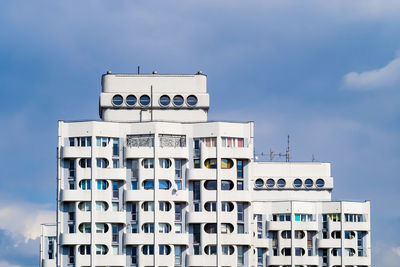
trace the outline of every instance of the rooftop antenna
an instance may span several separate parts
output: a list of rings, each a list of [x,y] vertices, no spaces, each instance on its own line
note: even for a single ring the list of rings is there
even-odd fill
[[[286,161],[286,162],[290,162],[290,135],[288,135],[287,138],[287,147],[285,153],[275,153],[271,148],[269,153],[270,161],[273,161],[275,157],[280,157],[278,158],[285,157]],[[265,154],[261,153],[262,156]]]
[[[140,74],[140,66],[138,66],[137,69],[137,74]]]
[[[315,156],[314,155],[313,153],[312,156],[312,162],[315,162],[316,160]]]
[[[287,142],[286,157],[286,162],[289,162],[290,160],[290,136],[289,134],[287,138]]]

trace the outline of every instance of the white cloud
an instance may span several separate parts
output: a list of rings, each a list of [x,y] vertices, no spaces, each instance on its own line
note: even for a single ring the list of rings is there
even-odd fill
[[[3,267],[22,267],[19,265],[12,265],[5,261],[0,261],[0,266]]]
[[[343,76],[343,87],[348,89],[357,90],[364,90],[379,89],[384,88],[393,87],[400,84],[400,56],[397,57],[391,61],[385,66],[381,68],[363,72],[351,72]]]
[[[372,259],[373,259],[372,266],[398,267],[399,266],[400,258],[400,247],[389,244],[383,241],[378,241],[373,244],[372,251],[373,256]]]
[[[0,205],[0,229],[3,229],[12,235],[13,238],[18,244],[19,240],[23,240],[26,242],[30,239],[34,240],[40,236],[40,224],[45,223],[51,222],[55,222],[55,211],[49,210],[48,206],[24,202],[14,203],[10,203],[3,200]]]

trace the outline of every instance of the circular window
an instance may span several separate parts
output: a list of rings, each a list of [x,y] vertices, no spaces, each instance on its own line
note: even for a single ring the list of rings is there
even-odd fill
[[[112,101],[113,105],[118,106],[120,106],[123,102],[123,97],[120,95],[115,95],[112,99]]]
[[[313,186],[313,182],[312,179],[306,179],[305,182],[305,187],[309,188]]]
[[[277,182],[277,186],[282,188],[286,186],[286,181],[283,179],[279,179]]]
[[[187,105],[190,106],[194,106],[196,105],[198,101],[196,96],[192,95],[191,95],[187,97]]]
[[[295,179],[293,183],[294,187],[298,188],[302,186],[302,181],[299,179]]]
[[[182,96],[178,95],[177,95],[173,98],[173,102],[175,106],[182,106],[184,102],[184,98]]]
[[[150,102],[150,97],[147,95],[142,95],[140,98],[140,104],[143,106],[148,106]]]
[[[266,183],[267,187],[274,187],[275,185],[275,181],[272,179],[268,179]]]
[[[256,187],[259,187],[257,188],[263,187],[264,183],[262,179],[257,179],[255,183]]]
[[[160,97],[160,105],[163,106],[168,106],[170,103],[170,97],[166,95],[164,95]]]
[[[325,183],[323,179],[318,179],[316,182],[316,186],[321,188],[322,187],[326,184]]]
[[[134,106],[136,104],[137,100],[135,96],[133,95],[128,95],[126,98],[126,104],[129,106]]]

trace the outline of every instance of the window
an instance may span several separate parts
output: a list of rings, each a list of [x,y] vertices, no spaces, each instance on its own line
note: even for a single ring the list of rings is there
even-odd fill
[[[345,218],[346,222],[365,222],[366,220],[366,216],[362,214],[345,214]]]
[[[244,190],[244,185],[243,181],[237,181],[237,190],[242,191],[240,190]]]
[[[144,159],[142,162],[142,166],[147,169],[150,168],[154,168],[154,159]]]
[[[275,181],[272,179],[268,179],[266,183],[267,187],[271,188],[275,186]]]
[[[154,180],[145,180],[143,183],[143,188],[147,190],[151,190],[154,189]]]
[[[142,250],[143,254],[146,255],[154,255],[154,245],[143,245]]]
[[[311,214],[295,214],[295,221],[310,222],[315,221],[315,216]]]
[[[201,168],[200,163],[200,159],[194,159],[194,168]]]
[[[131,226],[131,233],[133,234],[138,233],[138,225],[136,223],[132,223]]]
[[[182,263],[182,250],[181,246],[177,245],[175,245],[174,248],[174,262],[175,266],[177,265],[181,265]]]
[[[79,166],[82,168],[91,168],[91,159],[89,158],[83,158],[79,160]]]
[[[232,211],[234,207],[233,203],[229,202],[226,202],[222,201],[221,204],[221,211],[226,212],[230,212]]]
[[[152,211],[153,213],[154,209],[154,202],[152,201],[147,201],[142,203],[142,207],[143,211]]]
[[[242,223],[238,223],[237,226],[237,233],[239,234],[243,234],[244,232],[244,224]]]
[[[113,256],[114,255],[119,255],[119,246],[117,245],[112,245]]]
[[[217,160],[214,158],[210,159],[206,159],[204,163],[205,167],[209,169],[216,169],[217,167]]]
[[[74,146],[83,147],[90,147],[91,145],[91,137],[71,137],[67,140],[69,140],[69,146],[74,147]]]
[[[272,216],[272,220],[275,221],[291,221],[291,214],[286,214],[287,213],[283,214],[273,214]]]
[[[112,224],[112,242],[114,243],[118,243],[119,239],[119,226],[116,224]]]
[[[355,255],[355,250],[352,248],[345,248],[345,256],[350,256],[351,257]]]
[[[332,238],[335,239],[341,239],[341,231],[333,231],[331,234]]]
[[[295,179],[293,183],[293,186],[296,188],[298,188],[302,186],[302,180],[298,179]]]
[[[108,182],[105,180],[97,180],[97,189],[100,190],[106,190],[108,187]]]
[[[281,234],[282,238],[287,239],[291,239],[291,231],[282,231]]]
[[[144,106],[148,106],[150,103],[150,97],[147,95],[142,95],[139,100],[140,104],[140,105]]]
[[[123,102],[123,97],[120,95],[116,95],[114,96],[113,96],[112,100],[112,104],[116,106],[120,106]]]
[[[108,204],[106,202],[100,201],[96,201],[96,211],[106,211],[108,208]]]
[[[133,180],[131,183],[131,189],[134,190],[138,190],[138,181],[137,180]]]
[[[200,234],[201,236],[200,229],[200,224],[192,224],[193,241],[194,244],[199,244],[200,242]],[[198,255],[197,253],[196,255]]]
[[[305,235],[304,231],[296,230],[295,233],[295,239],[302,239],[306,236]]]
[[[127,135],[127,147],[153,147],[154,145],[154,135],[152,134],[146,134],[144,135]]]
[[[184,164],[184,160],[175,159],[175,179],[178,179],[183,177],[182,174],[182,167]]]
[[[237,262],[238,266],[244,266],[244,246],[237,246]]]
[[[171,204],[169,202],[165,201],[160,201],[159,204],[159,210],[162,211],[169,211],[171,208]]]
[[[169,255],[171,251],[170,246],[168,245],[159,245],[159,255]]]
[[[210,190],[216,190],[217,188],[217,181],[215,180],[209,180],[204,183],[205,189]]]
[[[188,106],[194,106],[196,105],[198,101],[196,96],[192,95],[191,95],[187,97],[186,101]]]
[[[286,185],[286,181],[283,179],[279,179],[277,182],[277,186],[281,188],[285,187]]]
[[[216,245],[207,245],[205,248],[205,253],[208,255],[216,255],[217,253],[217,249]]]
[[[106,147],[108,144],[110,140],[110,138],[108,137],[96,137],[96,143],[97,147]]]
[[[98,245],[94,246],[96,247],[96,255],[103,255],[107,254],[108,251],[106,250],[108,250],[106,246],[104,245]]]
[[[221,190],[226,190],[224,191],[232,190],[234,186],[233,182],[232,182],[228,180],[222,180],[221,183]]]
[[[220,229],[221,227],[221,233],[225,234],[232,233],[233,231],[233,225],[229,223],[221,223]]]
[[[131,249],[131,264],[133,265],[137,265],[138,261],[137,260],[137,247],[135,246],[134,245]]]
[[[180,95],[175,95],[177,96],[174,96],[173,100],[173,104],[176,106],[182,106],[184,102],[184,98]]]
[[[109,164],[107,159],[103,158],[97,158],[96,160],[96,164],[98,168],[107,168]]]
[[[83,181],[82,179],[79,183],[80,188],[83,190],[91,190],[91,180],[85,179]]]
[[[324,180],[322,179],[317,179],[316,184],[316,186],[320,188],[324,186],[325,184]]]
[[[291,256],[291,248],[283,248],[281,251],[282,256]]]
[[[103,223],[96,223],[96,233],[106,233],[108,230],[108,225]]]
[[[175,223],[175,233],[182,233],[182,224],[180,223]]]
[[[331,252],[332,256],[341,256],[341,249],[339,248],[332,248]]]
[[[131,214],[132,215],[131,218],[132,221],[137,221],[137,214],[138,216],[137,209],[137,204],[135,203],[130,203],[129,205],[128,203],[128,208],[130,208]]]
[[[165,223],[159,223],[159,233],[169,233],[171,230],[171,226],[169,224]]]
[[[112,208],[113,212],[117,212],[120,211],[119,208],[119,202],[112,202]]]
[[[184,208],[184,203],[175,202],[175,221],[181,221],[182,219],[182,212]]]
[[[159,162],[160,168],[170,168],[172,163],[170,159],[159,159]]]
[[[167,180],[159,180],[159,189],[166,190],[170,189],[171,185],[171,183]]]
[[[231,159],[223,158],[221,160],[221,169],[231,169],[233,166],[233,161]]]
[[[144,233],[154,233],[154,224],[152,223],[146,223],[142,225],[142,229]]]
[[[243,177],[243,173],[244,161],[239,159],[237,161],[237,177],[238,179],[242,179]]]
[[[113,168],[119,168],[119,159],[112,159],[113,164]]]
[[[134,106],[136,104],[137,100],[135,96],[133,95],[128,95],[126,98],[126,104],[129,106]]]
[[[225,255],[232,255],[234,252],[234,247],[231,245],[222,245],[222,254]]]
[[[240,221],[244,221],[244,212],[245,204],[240,202],[238,202],[237,205],[237,220]]]
[[[207,223],[206,225],[205,223],[204,230],[205,232],[209,234],[216,234],[217,232],[217,224],[215,223]]]
[[[78,205],[79,210],[84,211],[91,211],[91,202],[87,201],[83,202],[80,202]]]
[[[305,254],[305,250],[302,248],[295,248],[295,256],[304,256]]]
[[[81,233],[91,233],[91,224],[89,223],[81,223],[78,228]]]
[[[264,183],[265,182],[261,179],[257,179],[255,182],[255,186],[259,188],[263,187]]]
[[[341,220],[341,214],[337,213],[333,214],[327,214],[327,215],[331,221],[336,222],[340,222]]]
[[[351,239],[355,238],[355,232],[351,231],[345,231],[345,239]]]
[[[216,212],[216,202],[207,202],[206,201],[205,206],[206,211],[211,212]]]
[[[88,245],[80,245],[79,247],[79,251],[81,255],[89,255],[91,254],[90,247],[92,246]]]
[[[167,95],[162,95],[160,98],[159,102],[161,106],[165,106],[164,107],[169,105],[170,103],[170,97]]]
[[[204,137],[196,140],[201,141],[201,143],[205,145],[207,147],[216,147],[216,137]],[[200,148],[200,146],[198,143],[197,148]]]
[[[306,179],[304,185],[305,183],[305,187],[307,188],[311,188],[313,185],[313,180],[311,179]]]
[[[182,180],[175,180],[175,182],[177,190],[182,190]]]
[[[179,135],[163,134],[159,134],[160,147],[186,147],[186,136],[184,135]]]

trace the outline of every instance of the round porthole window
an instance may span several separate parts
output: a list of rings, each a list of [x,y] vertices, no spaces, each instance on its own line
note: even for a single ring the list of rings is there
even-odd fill
[[[304,185],[305,183],[305,187],[310,188],[313,186],[313,180],[311,179],[306,179]]]
[[[257,188],[263,187],[264,183],[262,179],[257,179],[255,183],[256,187],[259,187]]]
[[[135,96],[133,95],[128,95],[126,98],[126,104],[129,106],[134,106],[136,104],[137,100]]]
[[[150,102],[150,97],[147,95],[142,95],[140,98],[140,104],[143,106],[148,106]]]
[[[302,186],[302,181],[299,179],[295,179],[293,183],[294,187],[298,188]]]
[[[164,95],[160,97],[160,105],[163,106],[168,106],[170,103],[170,97],[166,95]]]
[[[112,101],[113,105],[118,106],[120,106],[123,102],[123,97],[120,95],[115,95],[112,99]]]
[[[173,102],[175,106],[182,106],[184,102],[184,98],[182,96],[178,95],[177,95],[173,98]]]
[[[322,179],[318,179],[316,182],[316,186],[320,188],[324,186],[325,184],[324,180]]]
[[[279,179],[277,182],[277,186],[281,188],[285,187],[286,185],[286,181],[283,179]]]
[[[191,95],[187,97],[187,105],[190,106],[194,106],[196,105],[198,101],[196,96],[192,95]]]
[[[266,183],[267,187],[271,187],[270,188],[275,186],[275,181],[272,179],[268,179]]]

